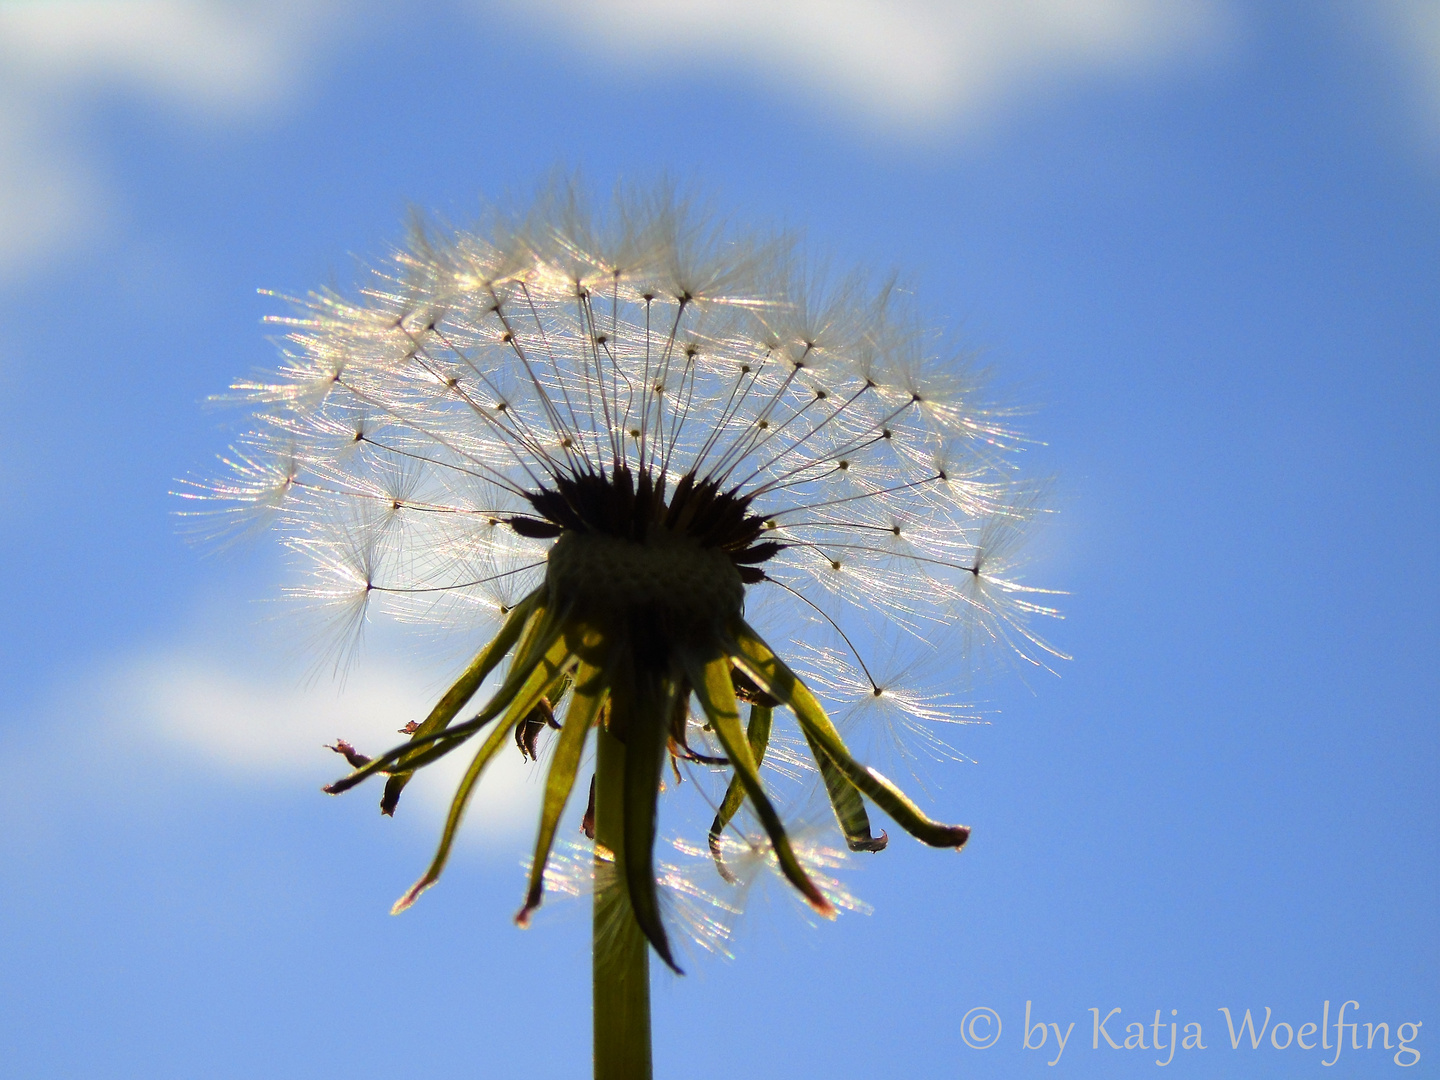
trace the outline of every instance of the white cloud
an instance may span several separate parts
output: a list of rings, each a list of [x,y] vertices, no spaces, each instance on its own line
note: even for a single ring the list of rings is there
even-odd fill
[[[291,619],[250,627],[243,610],[254,605],[218,602],[175,642],[138,650],[69,677],[16,729],[31,732],[27,745],[17,746],[18,805],[22,811],[45,792],[92,790],[107,801],[148,801],[156,791],[194,785],[327,800],[320,788],[351,770],[344,758],[325,747],[342,738],[371,756],[405,741],[399,730],[407,721],[424,717],[464,659],[451,658],[449,666],[408,659],[404,650],[379,644],[367,648],[342,686],[326,675],[307,683],[296,663],[295,642],[306,629]],[[541,763],[525,762],[514,745],[507,745],[487,769],[469,805],[461,841],[488,854],[514,859],[534,839],[551,739],[541,735]],[[438,837],[458,782],[479,744],[474,741],[419,773],[406,789],[396,820],[428,852]],[[338,797],[376,814],[382,786],[378,778]],[[19,832],[44,831],[44,813],[35,812]],[[570,815],[577,823],[580,810],[572,801]],[[132,782],[139,773],[148,778],[143,786]]]
[[[1004,90],[1068,68],[1131,63],[1209,33],[1212,0],[852,0],[531,0],[515,11],[519,20],[549,19],[610,60],[739,60],[770,82],[836,102],[842,119],[856,113],[912,129],[979,111]],[[17,276],[50,253],[78,243],[106,219],[105,185],[97,180],[76,130],[86,109],[106,94],[139,97],[199,121],[232,120],[273,106],[295,90],[314,51],[387,0],[355,7],[324,0],[36,0],[0,5],[0,278]]]
[[[347,773],[349,764],[325,747],[341,737],[371,755],[405,740],[397,729],[410,719],[422,719],[441,691],[394,657],[370,656],[341,687],[327,680],[304,686],[279,665],[244,657],[176,650],[131,659],[101,679],[111,735],[122,733],[130,746],[150,744],[230,784],[314,787]],[[507,747],[487,770],[469,806],[467,835],[508,842],[532,836],[538,817],[544,767],[523,761],[517,749]],[[420,815],[437,830],[477,743],[426,769],[406,790],[402,810],[408,817]],[[378,780],[341,797],[377,803],[381,789]]]
[[[288,88],[306,28],[320,12],[315,4],[254,2],[241,6],[182,0],[64,0],[52,3],[18,3],[0,7],[0,51],[9,74],[51,89],[79,83],[118,85],[138,89],[186,108],[246,110],[276,98]]]
[[[1378,19],[1381,29],[1409,64],[1416,85],[1418,110],[1427,141],[1433,149],[1440,149],[1440,3],[1435,0],[1385,0],[1371,11]]]
[[[799,94],[833,119],[909,138],[982,122],[1007,101],[1067,77],[1174,62],[1176,55],[1211,46],[1226,33],[1231,0],[469,0],[486,11],[502,6],[519,22],[539,23],[614,66],[735,69],[782,93]],[[0,280],[21,275],[53,253],[78,244],[106,221],[110,199],[82,143],[84,113],[108,95],[138,98],[202,124],[259,115],[295,94],[319,50],[364,26],[393,0],[339,6],[334,0],[15,0],[0,5]],[[1440,130],[1440,5],[1433,0],[1387,0],[1375,6],[1389,43],[1411,59],[1425,93],[1430,131]],[[477,38],[494,20],[476,19]]]
[[[198,121],[252,115],[281,101],[298,83],[304,58],[334,13],[328,0],[252,0],[234,5],[208,0],[37,0],[0,5],[0,279],[17,276],[50,252],[75,243],[106,218],[104,188],[93,175],[75,128],[85,108],[108,93],[139,96]]]
[[[38,103],[23,103],[19,108],[13,100],[0,100],[0,281],[20,274],[31,261],[54,247],[67,245],[91,228],[102,216],[103,186],[96,181],[83,157],[61,143],[54,130],[61,125],[55,110]]]
[[[641,59],[681,68],[725,59],[749,67],[766,82],[801,89],[846,117],[859,113],[872,121],[912,130],[976,120],[1011,93],[1071,71],[1128,67],[1211,41],[1222,26],[1219,0],[607,0],[525,0],[525,10],[549,15],[556,27],[610,58]]]

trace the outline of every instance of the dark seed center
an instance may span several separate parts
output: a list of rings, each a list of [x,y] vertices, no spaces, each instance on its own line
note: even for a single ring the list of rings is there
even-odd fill
[[[542,539],[568,533],[597,535],[644,545],[669,544],[681,539],[703,549],[719,549],[738,567],[742,580],[750,584],[765,578],[757,566],[777,554],[785,545],[775,541],[758,541],[766,526],[764,518],[750,511],[751,497],[736,489],[722,490],[718,482],[687,473],[669,491],[665,478],[647,469],[638,470],[620,464],[609,470],[580,472],[554,477],[551,485],[526,495],[538,517],[513,517],[508,522],[519,534]]]

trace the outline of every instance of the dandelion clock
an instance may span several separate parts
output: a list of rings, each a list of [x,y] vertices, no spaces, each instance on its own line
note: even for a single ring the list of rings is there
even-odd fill
[[[790,241],[735,231],[665,191],[621,194],[604,212],[591,209],[574,183],[556,182],[525,212],[497,212],[476,232],[413,228],[407,243],[350,298],[323,292],[295,302],[277,375],[233,388],[254,408],[254,427],[227,457],[224,478],[189,491],[209,520],[273,524],[305,567],[304,596],[328,610],[342,651],[378,613],[474,630],[479,650],[405,742],[372,758],[338,742],[353,771],[325,789],[336,795],[373,778],[382,783],[381,811],[393,814],[412,775],[452,753],[468,758],[431,864],[394,906],[400,912],[441,876],[469,801],[499,753],[544,754],[543,799],[520,924],[541,904],[558,839],[585,834],[594,868],[594,1053],[597,1078],[650,1076],[649,951],[679,970],[657,878],[657,812],[685,772],[715,776],[712,824],[693,849],[712,861],[719,896],[752,854],[773,866],[816,913],[833,915],[837,890],[778,811],[768,765],[787,730],[792,763],[809,768],[849,851],[878,853],[890,840],[872,811],[929,847],[961,849],[970,830],[935,820],[886,776],[855,756],[823,704],[847,698],[930,719],[938,706],[877,676],[876,661],[906,642],[949,665],[988,641],[1038,664],[1051,652],[1027,623],[1051,611],[1042,592],[1015,580],[1012,557],[1037,501],[1016,470],[1017,435],[899,290],[808,266]]]

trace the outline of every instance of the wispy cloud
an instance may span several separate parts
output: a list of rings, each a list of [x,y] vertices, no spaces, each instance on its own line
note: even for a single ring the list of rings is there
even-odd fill
[[[247,111],[286,92],[305,42],[305,31],[324,10],[316,3],[253,2],[240,7],[197,0],[64,0],[50,3],[19,3],[0,6],[0,52],[11,75],[31,78],[36,85],[53,89],[81,83],[123,86],[151,94],[174,105],[201,110]]]
[[[985,0],[665,0],[482,0],[482,8],[503,7],[514,20],[569,35],[577,48],[598,50],[608,63],[728,65],[778,91],[805,95],[845,122],[856,116],[913,133],[979,113],[1011,91],[1067,70],[1124,65],[1168,53],[1211,32],[1213,0],[1014,0],[1002,4]],[[79,244],[108,217],[107,187],[84,145],[83,118],[96,102],[115,96],[137,99],[194,123],[230,122],[259,114],[294,94],[316,54],[363,25],[387,0],[355,7],[324,0],[37,0],[0,6],[0,279],[21,275],[49,254]],[[477,39],[488,22],[475,19]]]
[[[307,683],[286,656],[283,633],[270,641],[260,628],[227,633],[217,626],[199,625],[179,644],[149,648],[118,657],[67,683],[39,707],[33,745],[23,753],[25,777],[51,777],[47,783],[103,785],[113,800],[149,796],[125,780],[107,784],[102,777],[147,776],[147,785],[196,784],[282,793],[311,792],[317,803],[326,799],[319,786],[345,774],[351,766],[326,747],[340,737],[372,755],[404,741],[397,729],[410,720],[423,718],[444,687],[428,667],[408,661],[400,650],[372,649],[343,686],[326,677]],[[515,748],[493,761],[472,799],[463,836],[509,858],[534,835],[545,766],[525,761]],[[425,844],[435,838],[472,749],[464,748],[428,769],[407,788],[397,819],[411,824]],[[338,798],[379,806],[380,784],[373,782]]]
[[[84,113],[97,102],[116,95],[142,99],[194,122],[232,121],[273,107],[299,85],[304,60],[335,20],[327,0],[254,0],[236,5],[204,0],[37,0],[0,5],[0,279],[17,276],[49,253],[76,243],[105,219],[107,199],[80,133]]]
[[[1433,0],[1384,0],[1371,10],[1381,30],[1392,43],[1409,66],[1416,91],[1417,113],[1426,142],[1432,151],[1440,154],[1440,4]]]
[[[1232,0],[575,0],[470,0],[471,11],[505,11],[508,20],[569,41],[571,48],[638,71],[705,68],[801,101],[833,121],[902,139],[927,138],[984,123],[1015,99],[1082,77],[1168,66],[1223,39],[1235,17]],[[315,68],[317,55],[375,24],[374,15],[398,0],[342,5],[330,0],[33,0],[0,4],[0,280],[20,276],[55,253],[78,245],[109,218],[110,189],[85,145],[85,118],[97,103],[116,96],[144,102],[192,124],[229,123],[262,115],[294,96]],[[1369,7],[1389,46],[1408,58],[1422,92],[1428,134],[1440,133],[1440,7],[1431,0],[1387,0]],[[440,17],[436,0],[415,0],[407,18]],[[481,15],[473,20],[477,40],[494,21]]]
[[[524,0],[527,11],[550,18],[558,31],[614,59],[676,67],[737,65],[771,87],[802,92],[834,115],[901,127],[908,133],[977,120],[1011,95],[1074,72],[1135,67],[1211,41],[1222,28],[1223,4],[1211,0],[784,0]]]

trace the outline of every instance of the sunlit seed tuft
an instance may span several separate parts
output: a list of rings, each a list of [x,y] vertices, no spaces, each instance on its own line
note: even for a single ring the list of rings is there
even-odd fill
[[[540,672],[553,704],[588,702],[590,721],[614,730],[624,694],[670,710],[652,728],[675,768],[726,768],[738,784],[745,740],[720,745],[738,693],[749,708],[808,716],[800,750],[770,753],[765,769],[814,760],[855,766],[826,791],[852,850],[878,851],[862,803],[879,805],[925,842],[955,848],[968,832],[934,822],[851,759],[842,742],[817,752],[814,739],[839,735],[780,653],[805,657],[803,677],[844,716],[871,721],[889,739],[928,746],[934,724],[953,721],[944,697],[882,670],[898,639],[952,673],[956,660],[989,643],[1038,665],[1057,655],[1031,624],[1056,613],[1046,592],[1019,580],[1019,548],[1041,498],[1016,479],[1019,436],[960,354],[941,349],[907,295],[860,272],[837,278],[806,264],[791,241],[736,231],[662,192],[622,194],[608,210],[592,208],[577,187],[563,181],[542,192],[532,213],[496,213],[484,231],[436,232],[420,224],[384,268],[367,275],[354,301],[326,292],[293,301],[294,314],[270,320],[283,331],[281,367],[270,381],[236,383],[232,396],[254,408],[255,426],[223,461],[225,479],[189,485],[193,521],[218,534],[276,524],[306,575],[292,593],[330,615],[337,656],[352,650],[369,618],[382,614],[443,627],[493,632],[541,604],[546,613],[525,633],[558,638],[554,671],[542,655],[512,656],[511,679]],[[734,859],[772,860],[819,912],[843,905],[810,878],[772,819],[763,843],[749,838]],[[415,729],[407,763],[438,756],[481,730]],[[777,647],[768,684],[754,655],[747,618]],[[573,684],[592,657],[602,686],[587,698]],[[388,758],[387,813],[408,774]],[[622,667],[647,649],[644,679]],[[528,755],[546,735],[536,727],[521,744]],[[764,804],[749,778],[745,806]]]

